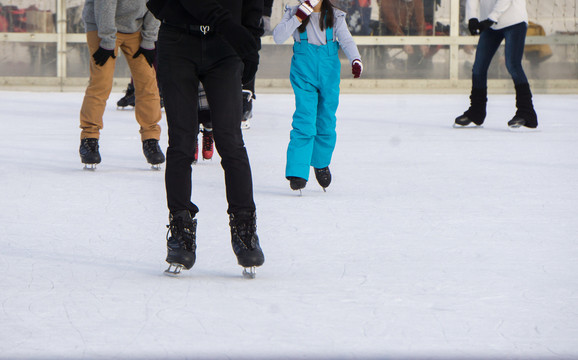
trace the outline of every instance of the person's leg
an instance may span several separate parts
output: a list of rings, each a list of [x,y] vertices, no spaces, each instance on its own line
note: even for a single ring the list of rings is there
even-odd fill
[[[103,116],[105,109],[107,100],[111,92],[116,59],[111,57],[106,62],[102,67],[96,65],[92,56],[99,48],[100,40],[96,31],[91,31],[86,34],[90,57],[90,77],[88,86],[86,90],[80,113],[80,117],[81,139],[88,138],[99,138],[99,133],[103,126]]]
[[[534,109],[532,99],[532,95],[528,81],[522,66],[522,61],[524,50],[527,27],[527,23],[520,23],[504,29],[505,43],[505,50],[506,66],[512,78],[515,85],[516,95],[516,104],[517,110],[513,119],[509,121],[508,125],[512,127],[517,127],[524,126],[535,129],[538,125],[537,115]]]
[[[159,80],[165,96],[165,106],[168,128],[169,145],[166,156],[165,182],[167,195],[167,204],[171,213],[181,210],[189,210],[193,218],[198,211],[197,206],[191,202],[192,184],[192,168],[198,131],[197,111],[198,103],[198,79],[196,69],[199,60],[196,56],[200,57],[200,43],[197,38],[180,33],[160,28],[158,46],[159,66]],[[186,51],[182,49],[196,49],[199,51]]]
[[[455,126],[466,126],[473,123],[479,126],[483,124],[486,116],[487,92],[487,73],[493,57],[498,49],[503,38],[503,34],[499,31],[489,29],[481,33],[476,51],[475,59],[472,71],[472,87],[470,97],[470,107],[461,115],[455,119]]]
[[[144,55],[140,55],[136,58],[132,57],[139,49],[142,38],[140,32],[130,34],[119,34],[120,47],[124,54],[130,69],[134,83],[135,93],[135,117],[140,126],[141,140],[153,139],[160,140],[161,129],[159,125],[162,115],[161,116],[160,98],[155,69],[148,63]]]
[[[241,127],[242,102],[241,79],[243,64],[241,60],[231,47],[216,35],[209,35],[206,40],[205,67],[201,67],[201,78],[211,113],[211,119],[213,130],[214,144],[221,158],[221,165],[224,171],[229,214],[240,213],[255,213],[255,205],[253,197],[252,176],[248,155],[244,144]]]
[[[329,166],[336,143],[336,114],[339,102],[340,82],[340,75],[341,65],[337,53],[337,46],[334,50],[328,57],[320,59],[325,65],[319,70],[320,74],[319,99],[316,118],[316,132],[310,165],[317,169],[324,168]],[[330,43],[327,47],[332,46],[336,43]]]
[[[476,51],[475,59],[472,71],[472,87],[480,89],[487,88],[487,75],[490,64],[504,37],[502,32],[498,30],[487,29],[487,30],[481,33],[480,36]]]

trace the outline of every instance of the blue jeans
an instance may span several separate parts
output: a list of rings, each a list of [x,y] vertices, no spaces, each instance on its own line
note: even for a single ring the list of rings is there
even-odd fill
[[[527,23],[523,22],[498,30],[488,29],[481,33],[478,44],[472,74],[472,84],[474,88],[487,88],[487,73],[492,59],[500,45],[503,39],[505,39],[505,59],[507,69],[516,85],[529,83],[522,67],[522,59],[524,50],[527,27]]]

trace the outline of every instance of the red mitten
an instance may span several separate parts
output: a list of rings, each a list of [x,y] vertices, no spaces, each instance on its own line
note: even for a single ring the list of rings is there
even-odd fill
[[[316,3],[315,5],[312,4],[311,0],[308,0],[303,2],[302,3],[298,8],[297,12],[295,15],[302,21],[309,17],[313,11],[314,6],[318,3],[320,1],[312,0],[312,1]]]
[[[352,73],[354,78],[359,78],[361,75],[363,71],[363,66],[361,60],[357,59],[355,59],[352,63]]]

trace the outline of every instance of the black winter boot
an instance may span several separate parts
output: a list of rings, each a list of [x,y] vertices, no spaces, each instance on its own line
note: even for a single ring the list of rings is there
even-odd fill
[[[470,108],[463,114],[459,116],[455,119],[455,125],[462,126],[466,126],[473,122],[474,124],[478,126],[482,125],[485,119],[486,115],[487,93],[487,88],[472,88],[470,98]]]
[[[254,212],[240,212],[238,213],[230,214],[230,223],[232,248],[238,260],[238,264],[246,268],[261,266],[264,262],[264,255],[260,246],[258,237],[256,233],[256,216]]]
[[[535,128],[538,126],[537,115],[534,109],[532,101],[532,94],[528,82],[523,84],[515,85],[516,95],[516,104],[517,110],[515,116],[508,122],[508,126],[512,128],[518,128],[522,126],[530,128]]]
[[[171,213],[169,216],[170,224],[168,225],[167,240],[167,249],[168,251],[166,260],[171,266],[164,272],[171,274],[178,274],[183,267],[188,270],[194,265],[196,258],[196,236],[197,220],[193,218],[188,210],[182,210]]]

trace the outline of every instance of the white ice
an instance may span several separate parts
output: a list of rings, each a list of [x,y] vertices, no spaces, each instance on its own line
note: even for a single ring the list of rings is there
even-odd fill
[[[222,171],[218,157],[194,165],[194,201],[199,207],[197,264],[176,279],[164,276],[167,216],[163,172],[151,170],[144,159],[133,110],[116,110],[115,103],[122,93],[111,94],[100,141],[102,161],[95,172],[83,171],[78,154],[79,139],[78,116],[83,93],[41,93],[0,91],[0,359],[430,359],[518,359],[578,359],[578,95],[534,95],[540,126],[536,131],[510,131],[505,124],[514,114],[514,95],[490,95],[486,123],[479,129],[453,129],[453,119],[468,107],[468,95],[342,95],[338,115],[338,141],[331,166],[333,182],[325,194],[312,176],[301,197],[284,180],[285,155],[294,103],[291,94],[258,94],[251,129],[243,131],[252,165],[259,235],[267,259],[254,280],[244,280],[231,248]],[[162,148],[167,149],[166,124],[163,116]]]

